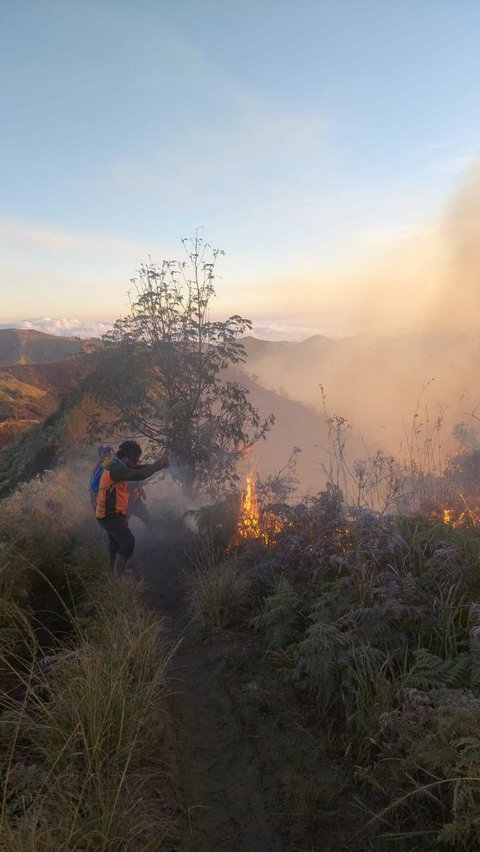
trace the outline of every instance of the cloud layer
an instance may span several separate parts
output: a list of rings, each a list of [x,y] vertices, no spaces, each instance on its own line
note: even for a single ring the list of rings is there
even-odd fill
[[[63,336],[77,336],[82,338],[93,337],[99,337],[111,329],[114,321],[106,319],[85,319],[61,317],[47,317],[34,317],[8,323],[0,323],[0,328],[11,328],[34,329],[45,333]],[[252,334],[259,338],[269,340],[286,340],[299,341],[318,333],[317,326],[286,321],[281,318],[271,317],[265,317],[253,322]]]
[[[37,317],[9,323],[4,323],[0,324],[0,328],[9,328],[34,329],[45,333],[62,336],[77,336],[83,338],[98,337],[107,332],[112,327],[113,321],[109,320],[91,320],[72,318]]]

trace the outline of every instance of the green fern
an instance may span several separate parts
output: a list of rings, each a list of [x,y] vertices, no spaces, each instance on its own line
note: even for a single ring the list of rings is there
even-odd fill
[[[334,694],[345,678],[350,676],[352,651],[352,638],[350,634],[339,629],[336,623],[323,620],[318,616],[317,620],[307,629],[305,637],[294,650],[296,664],[293,676],[295,681],[300,688],[308,689],[315,697],[321,709],[325,710],[334,698]]]
[[[322,586],[320,595],[312,600],[309,617],[313,622],[321,613],[321,617],[325,617],[332,621],[336,620],[338,617],[349,612],[351,605],[351,577],[345,576],[326,583]]]
[[[414,652],[414,663],[403,679],[403,685],[425,691],[432,689],[440,689],[444,687],[454,688],[467,685],[470,679],[471,669],[471,662],[469,653],[463,653],[446,662],[423,647]]]
[[[471,688],[480,688],[480,606],[476,603],[470,604],[470,615],[473,621],[469,636],[469,649],[471,657]]]
[[[282,650],[294,642],[298,635],[303,620],[302,616],[303,600],[285,577],[280,577],[274,593],[265,599],[263,612],[251,620],[253,628],[264,631],[267,647],[271,650]]]
[[[361,644],[374,647],[399,657],[403,657],[408,641],[406,633],[398,629],[397,624],[404,623],[406,614],[404,612],[406,608],[391,600],[387,600],[379,604],[368,607],[352,607],[348,614],[348,622],[359,638]]]

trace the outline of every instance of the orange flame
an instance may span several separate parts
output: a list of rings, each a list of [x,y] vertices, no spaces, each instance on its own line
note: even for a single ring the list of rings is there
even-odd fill
[[[246,478],[245,490],[242,495],[240,509],[240,515],[237,525],[235,538],[239,539],[248,538],[261,538],[260,516],[254,476],[251,471]]]
[[[454,506],[446,506],[432,513],[432,517],[440,520],[446,525],[456,528],[480,526],[480,505],[469,505],[464,495],[460,494]]]
[[[267,544],[271,543],[274,535],[282,529],[282,521],[274,513],[270,512],[261,513],[259,508],[254,474],[251,471],[246,478],[245,489],[241,496],[240,512],[238,521],[234,535],[232,545],[236,546],[244,539],[261,539]]]

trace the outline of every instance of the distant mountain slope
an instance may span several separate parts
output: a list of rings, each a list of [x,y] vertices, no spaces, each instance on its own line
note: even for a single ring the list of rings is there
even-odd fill
[[[0,329],[0,366],[53,362],[83,351],[83,345],[81,340],[77,338],[57,336],[30,329],[6,328],[8,329]]]
[[[335,340],[320,336],[314,336],[300,343],[259,341],[248,337],[244,341],[248,357],[245,369],[262,384],[319,409],[323,406],[321,385],[326,395],[328,410],[346,417],[370,441],[396,454],[406,431],[411,430],[416,411],[424,426],[429,416],[431,425],[437,416],[442,415],[447,430],[461,420],[467,420],[480,409],[480,386],[477,375],[480,358],[480,337],[473,333],[467,333],[402,335],[389,337],[365,335]]]
[[[6,446],[15,435],[32,425],[41,421],[55,410],[61,401],[72,392],[83,379],[93,369],[93,361],[87,356],[81,354],[65,357],[61,360],[47,363],[18,365],[0,368],[0,448]]]

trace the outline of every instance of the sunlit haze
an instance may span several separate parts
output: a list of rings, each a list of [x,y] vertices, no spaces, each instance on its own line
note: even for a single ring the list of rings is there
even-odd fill
[[[0,205],[2,307],[0,324],[30,327],[59,334],[96,335],[127,310],[129,280],[143,260],[181,257],[181,239],[200,227],[206,239],[226,252],[218,271],[216,312],[239,313],[254,320],[254,334],[263,338],[301,340],[316,333],[339,337],[365,332],[387,334],[428,330],[470,330],[478,328],[478,227],[480,223],[480,180],[476,159],[479,150],[480,6],[469,0],[390,3],[385,0],[321,0],[137,0],[1,0],[0,21],[2,195]]]

